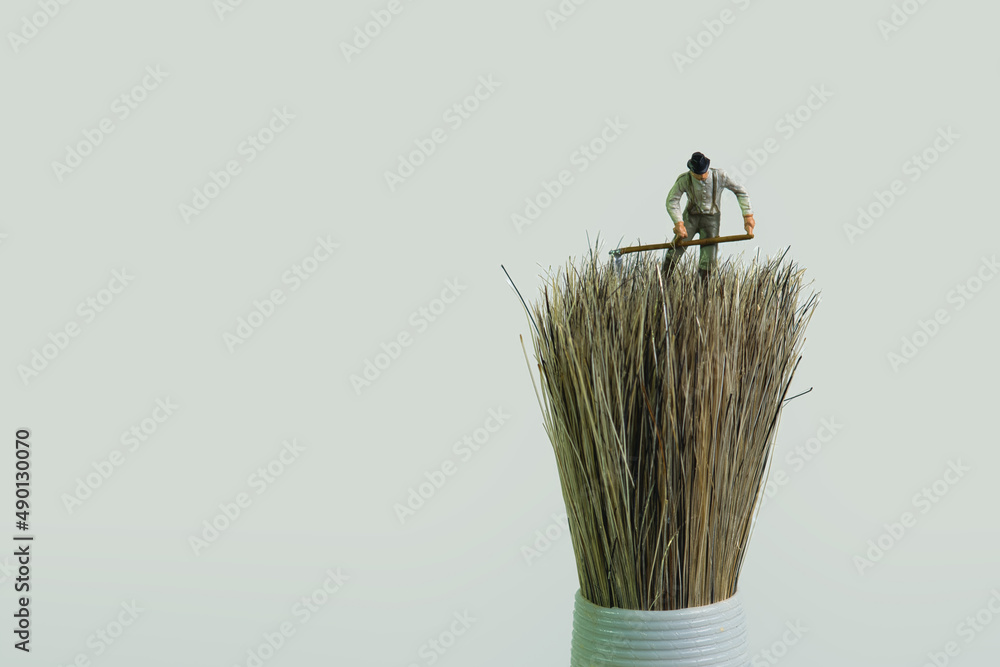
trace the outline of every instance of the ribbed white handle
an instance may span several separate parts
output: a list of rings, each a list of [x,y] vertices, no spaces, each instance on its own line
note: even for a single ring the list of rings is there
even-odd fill
[[[576,596],[571,658],[571,667],[745,667],[749,665],[746,619],[739,594],[720,602],[705,606],[665,611],[647,611],[600,607],[588,601],[577,591]]]

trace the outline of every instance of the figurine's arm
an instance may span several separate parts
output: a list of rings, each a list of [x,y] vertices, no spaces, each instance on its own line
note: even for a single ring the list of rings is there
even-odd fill
[[[682,183],[687,175],[686,173],[679,176],[676,180],[673,186],[669,192],[666,201],[666,206],[668,214],[671,219],[675,224],[684,220],[680,203],[681,198],[685,191]]]
[[[685,173],[677,178],[667,197],[666,204],[667,211],[669,216],[674,223],[673,230],[674,234],[682,238],[688,237],[684,224],[682,210],[680,204],[681,197],[685,190],[685,178],[689,175]]]
[[[723,186],[733,192],[736,196],[745,221],[745,228],[748,233],[752,234],[755,223],[750,201],[747,191],[744,186],[733,179],[723,172]]]

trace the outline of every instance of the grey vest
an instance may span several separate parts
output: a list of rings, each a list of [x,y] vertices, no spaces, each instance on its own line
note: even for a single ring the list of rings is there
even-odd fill
[[[689,197],[686,207],[685,214],[689,215],[693,214],[698,215],[719,215],[718,198],[719,180],[717,174],[717,170],[711,167],[712,189],[712,197],[710,213],[706,214],[702,213],[696,209],[693,198]],[[688,177],[694,179],[693,174]]]

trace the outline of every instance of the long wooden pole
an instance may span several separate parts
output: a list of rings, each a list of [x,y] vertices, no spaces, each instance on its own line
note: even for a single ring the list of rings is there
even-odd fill
[[[695,246],[714,244],[725,242],[745,240],[749,240],[754,238],[754,234],[745,234],[743,235],[734,235],[684,241],[679,241],[680,237],[676,236],[673,241],[666,243],[653,244],[627,247],[611,250],[609,254],[616,257],[625,254],[644,251],[678,247]]]

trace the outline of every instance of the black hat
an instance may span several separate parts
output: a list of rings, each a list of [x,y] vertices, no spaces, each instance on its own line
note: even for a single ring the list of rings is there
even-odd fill
[[[703,174],[707,172],[711,161],[700,152],[695,152],[687,163],[687,167],[696,174]]]

